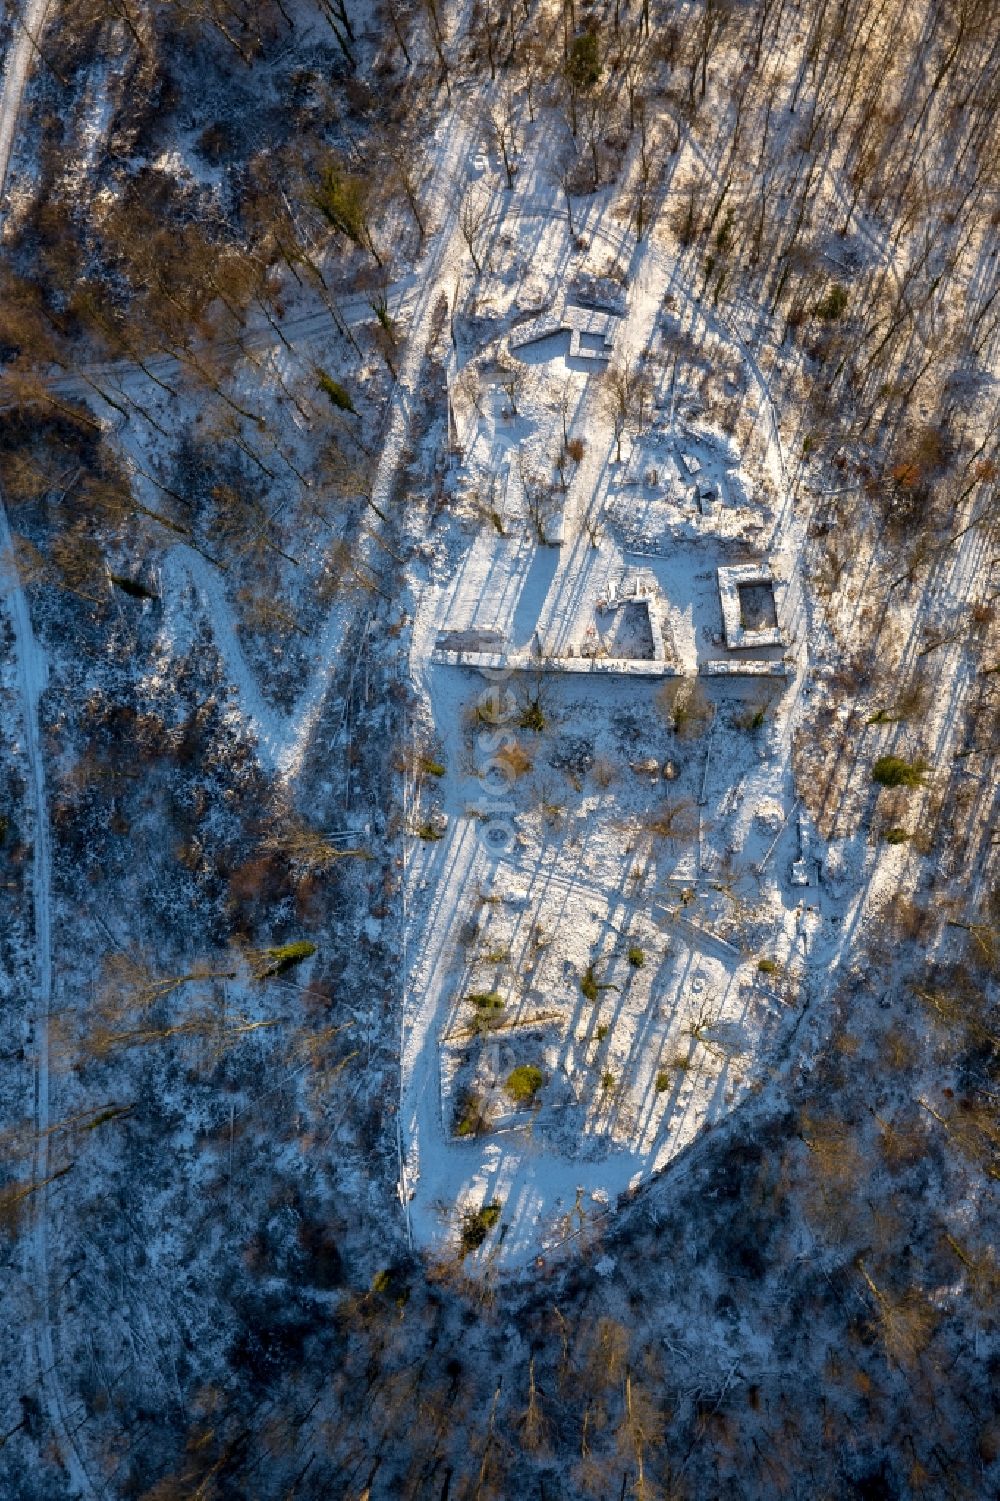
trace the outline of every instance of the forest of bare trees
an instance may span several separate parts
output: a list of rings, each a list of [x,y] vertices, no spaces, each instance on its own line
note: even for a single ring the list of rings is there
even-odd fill
[[[12,1287],[4,1365],[44,1296],[68,1331],[56,1341],[64,1429],[52,1432],[37,1361],[3,1392],[0,1492],[15,1501],[72,1497],[66,1434],[84,1459],[88,1496],[164,1501],[264,1498],[495,1498],[982,1497],[1000,1484],[995,1210],[1000,1050],[1000,875],[997,864],[1000,265],[1000,32],[994,0],[472,0],[305,0],[55,0],[38,37],[0,251],[0,484],[13,536],[12,565],[51,646],[78,641],[52,676],[41,724],[50,787],[55,888],[69,925],[93,909],[102,958],[85,987],[77,935],[53,1004],[52,1052],[67,1083],[43,1181],[31,1174],[37,1137],[13,1074],[3,1073],[0,1264]],[[753,362],[780,418],[790,503],[807,504],[810,589],[852,622],[794,737],[795,792],[825,839],[907,841],[929,863],[917,890],[893,892],[835,983],[821,1042],[782,1102],[701,1136],[671,1180],[626,1197],[609,1219],[577,1224],[577,1251],[508,1279],[463,1253],[430,1261],[408,1246],[397,1184],[395,986],[407,776],[435,777],[433,756],[399,758],[412,704],[390,656],[413,605],[405,572],[448,495],[430,436],[444,449],[447,354],[504,254],[496,206],[518,186],[530,140],[549,141],[537,179],[576,240],[580,206],[602,192],[628,257],[655,242]],[[355,612],[293,794],[277,791],[230,714],[216,647],[193,632],[183,673],[164,668],[163,567],[178,543],[231,591],[240,629],[283,705],[301,689],[331,598]],[[396,292],[452,211],[469,279],[449,289],[406,401],[414,431],[387,500],[374,486],[407,346]],[[13,707],[0,744],[0,964],[12,973],[29,945],[31,818],[24,810],[23,727]],[[900,783],[856,793],[854,750],[870,726],[897,725],[926,810],[914,829]],[[960,750],[943,769],[922,737],[938,652],[957,643],[965,653],[954,705]],[[436,191],[435,127],[467,116],[488,164],[453,204]],[[553,479],[519,467],[536,542],[588,447],[564,415]],[[649,418],[646,369],[626,353],[602,377],[616,444]],[[980,549],[974,600],[954,619],[933,614],[935,595],[970,536]],[[52,1287],[16,1271],[47,1194]],[[20,1068],[36,1034],[27,998],[23,1033],[3,1024],[2,1069]],[[101,89],[108,119],[93,153],[84,126]],[[371,828],[344,826],[362,788]],[[517,417],[518,371],[496,379]],[[300,985],[303,933],[317,966]]]

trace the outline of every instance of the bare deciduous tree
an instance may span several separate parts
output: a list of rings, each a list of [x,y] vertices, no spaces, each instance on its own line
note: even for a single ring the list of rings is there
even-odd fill
[[[621,442],[628,422],[635,421],[641,426],[650,397],[650,382],[639,361],[626,353],[623,358],[610,365],[603,378],[603,401],[613,423],[616,446],[616,461],[620,463],[622,459]]]
[[[516,166],[517,142],[516,121],[512,97],[509,90],[503,90],[498,101],[493,105],[489,112],[489,126],[502,160],[508,190],[513,189]]]
[[[465,195],[459,212],[459,226],[473,262],[477,275],[481,277],[484,267],[484,260],[482,252],[482,242],[489,215],[489,197],[484,193],[473,188]]]

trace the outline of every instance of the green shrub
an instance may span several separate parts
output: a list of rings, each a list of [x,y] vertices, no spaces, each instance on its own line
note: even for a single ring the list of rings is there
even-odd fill
[[[399,1267],[389,1266],[377,1272],[371,1282],[371,1293],[389,1298],[402,1308],[408,1299],[410,1290],[406,1277]]]
[[[732,226],[733,216],[731,210],[727,210],[725,217],[715,236],[715,245],[717,250],[723,254],[729,249],[732,239]]]
[[[774,974],[778,972],[779,968],[778,962],[772,958],[767,957],[763,957],[759,959],[757,967],[761,973],[770,974]]]
[[[876,759],[872,769],[873,780],[880,785],[888,788],[907,787],[914,787],[922,785],[927,768],[925,763],[921,761],[911,763],[896,755],[887,755]]]
[[[665,1069],[662,1069],[657,1072],[655,1083],[655,1088],[657,1093],[665,1092],[670,1088],[671,1078],[669,1071]]]
[[[461,1238],[462,1254],[467,1255],[481,1247],[491,1230],[497,1223],[500,1217],[502,1206],[495,1200],[483,1205],[480,1209],[464,1214]]]
[[[628,962],[631,967],[637,969],[642,968],[645,962],[645,957],[644,952],[640,946],[631,946],[628,951]]]
[[[257,973],[262,978],[269,978],[281,974],[316,953],[316,945],[307,940],[303,940],[265,949],[260,952]]]
[[[766,720],[766,707],[762,705],[749,709],[737,719],[737,726],[745,731],[754,732],[762,728]]]
[[[566,77],[574,91],[584,92],[592,88],[599,81],[601,70],[599,41],[597,33],[589,30],[580,33],[572,41],[564,67]]]
[[[665,681],[658,690],[656,696],[656,703],[667,722],[680,739],[698,739],[709,727],[716,711],[700,681],[687,679]]]
[[[470,1004],[483,1011],[501,1011],[504,1007],[503,997],[496,990],[488,992],[474,992],[469,994],[467,998]]]
[[[816,316],[826,321],[834,321],[840,318],[847,306],[848,300],[847,289],[835,283],[826,295],[815,307]]]
[[[599,1042],[603,1041],[608,1036],[610,1029],[609,1024],[603,1023],[596,1028],[596,1037]]]
[[[601,1080],[601,1089],[606,1092],[613,1088],[615,1081],[615,1076],[611,1070],[606,1070],[602,1073]]]
[[[418,827],[417,834],[420,839],[426,842],[436,842],[441,840],[444,836],[442,830],[428,820]]]
[[[546,729],[546,718],[538,698],[529,701],[523,708],[519,721],[520,728],[540,733]]]
[[[338,409],[357,415],[351,396],[344,386],[322,369],[317,369],[317,382],[319,387],[328,397],[332,405]]]
[[[891,845],[900,845],[909,841],[910,836],[904,828],[895,826],[888,829],[883,836],[885,842]]]
[[[445,775],[445,766],[441,763],[429,757],[423,756],[420,761],[420,768],[425,774],[440,778]]]
[[[380,295],[370,304],[375,312],[379,323],[394,344],[396,340],[395,326],[389,311],[387,302],[384,295]]]
[[[467,999],[477,1009],[471,1030],[476,1035],[496,1029],[503,1025],[503,1014],[505,1003],[497,991],[470,994]]]
[[[362,177],[348,173],[330,163],[312,194],[313,201],[330,224],[360,248],[366,248],[370,243],[367,220],[368,186]]]
[[[531,1104],[544,1082],[544,1076],[541,1070],[533,1065],[521,1065],[513,1069],[506,1079],[506,1088],[518,1104]]]
[[[580,980],[580,989],[585,998],[593,1002],[597,1001],[601,991],[618,989],[618,987],[610,983],[601,983],[596,980],[593,962],[587,968]]]

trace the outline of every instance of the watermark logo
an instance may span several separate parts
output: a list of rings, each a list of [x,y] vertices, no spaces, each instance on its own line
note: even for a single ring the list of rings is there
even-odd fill
[[[516,839],[514,819],[515,807],[511,794],[516,775],[510,753],[516,745],[516,738],[509,726],[518,712],[517,700],[508,684],[511,674],[510,669],[484,669],[480,669],[487,682],[476,702],[478,732],[474,755],[481,790],[479,799],[469,811],[479,815],[478,838],[483,849],[492,859],[502,859],[512,853]]]

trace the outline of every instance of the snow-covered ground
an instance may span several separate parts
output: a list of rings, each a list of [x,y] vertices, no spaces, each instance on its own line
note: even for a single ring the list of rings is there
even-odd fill
[[[645,1430],[666,1431],[655,1486],[721,1495],[755,1454],[761,1496],[842,1466],[830,1494],[884,1493],[851,1443],[906,1425],[928,1371],[959,1370],[941,1399],[940,1433],[975,1466],[1000,1446],[957,1409],[986,1413],[994,1272],[984,1234],[995,1035],[995,780],[988,752],[996,667],[987,342],[968,341],[924,220],[966,261],[978,256],[982,221],[921,200],[913,177],[894,204],[873,164],[816,112],[848,21],[779,6],[763,72],[722,36],[697,79],[700,12],[677,12],[679,52],[654,23],[640,113],[614,96],[629,66],[618,28],[643,42],[636,7],[602,17],[608,129],[572,142],[556,11],[524,6],[525,26],[552,19],[552,73],[530,103],[530,55],[473,64],[479,8],[448,13],[450,79],[434,47],[435,6],[402,17],[422,71],[351,1],[370,74],[420,121],[408,209],[397,181],[371,194],[379,254],[320,220],[308,186],[325,158],[391,177],[394,146],[368,84],[307,30],[267,38],[247,74],[165,50],[177,87],[122,134],[122,104],[153,55],[112,20],[97,39],[57,34],[50,57],[73,59],[62,94],[42,68],[4,224],[14,291],[31,258],[42,158],[67,107],[48,196],[94,255],[94,286],[121,274],[128,343],[86,322],[13,365],[0,619],[3,1042],[8,1154],[0,1202],[11,1241],[2,1464],[22,1465],[11,1495],[222,1494],[544,1494],[609,1493],[644,1494]],[[126,237],[99,244],[135,181],[176,188],[163,222],[206,225],[241,265],[244,169],[278,157],[293,134],[316,145],[284,206],[324,277],[261,243],[267,281],[235,312],[201,290],[195,333],[172,339],[145,305]],[[9,49],[0,106],[0,180],[5,171],[46,5],[30,0]],[[921,90],[946,54],[931,47],[898,67],[900,120],[923,155]],[[78,451],[115,490],[74,492],[53,407]],[[916,763],[912,786],[880,787],[874,761],[895,753]],[[892,510],[929,453],[925,492],[904,527]],[[506,1425],[519,1467],[493,1477],[494,1438]],[[510,187],[489,108],[509,110]],[[635,240],[639,149],[655,167]],[[914,1427],[912,1484],[938,1442]],[[735,149],[764,135],[765,179]],[[260,101],[260,134],[226,128]],[[726,12],[730,38],[756,18]]]
[[[821,898],[816,882],[823,851],[814,838],[803,866],[808,886],[791,881],[800,839],[790,775],[791,733],[809,666],[799,567],[803,524],[783,490],[785,468],[766,390],[737,340],[683,290],[669,252],[654,239],[635,246],[603,232],[599,201],[572,237],[529,169],[496,222],[498,240],[511,243],[528,216],[542,224],[530,266],[498,260],[477,291],[476,313],[488,309],[494,332],[460,339],[450,386],[461,459],[453,464],[454,509],[433,535],[428,580],[417,593],[409,667],[420,696],[419,729],[435,760],[410,821],[406,944],[402,1055],[403,1192],[416,1241],[433,1248],[450,1244],[470,1210],[496,1202],[503,1211],[481,1256],[521,1265],[607,1210],[767,1080],[790,1028],[820,990],[844,903]],[[741,556],[765,557],[776,577],[787,675],[764,693],[745,677],[706,690],[714,717],[699,735],[674,734],[656,681],[558,671],[584,658],[643,656],[642,633],[622,628],[628,606],[608,607],[637,586],[653,595],[669,663],[687,692],[707,662],[726,658],[716,569]],[[569,333],[507,340],[504,330],[521,309],[612,277],[620,300],[610,361],[646,371],[648,410],[627,422],[619,461],[605,359],[572,356]],[[740,406],[745,447],[706,417],[689,367],[663,357],[664,341],[681,330],[708,346]],[[448,660],[449,643],[516,658],[520,670],[476,671]],[[540,511],[528,492],[549,481],[565,434],[584,441]],[[514,1067],[538,1067],[542,1081],[532,1102],[519,1105],[504,1084]]]

